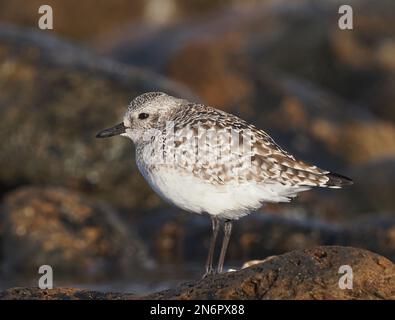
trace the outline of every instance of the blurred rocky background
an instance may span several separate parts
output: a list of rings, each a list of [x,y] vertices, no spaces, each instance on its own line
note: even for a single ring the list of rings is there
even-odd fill
[[[54,30],[38,30],[40,0],[0,0],[0,287],[36,285],[39,265],[53,265],[55,284],[138,292],[147,292],[168,287],[176,282],[201,277],[210,235],[209,218],[187,214],[166,204],[153,193],[138,172],[134,162],[132,144],[125,139],[95,140],[98,131],[118,122],[131,98],[143,92],[158,90],[205,103],[236,114],[265,129],[282,146],[301,158],[353,178],[355,185],[342,190],[317,190],[304,193],[290,204],[270,205],[236,223],[228,254],[228,267],[239,268],[245,261],[318,245],[341,245],[361,247],[395,260],[395,1],[348,0],[354,11],[354,30],[338,29],[338,9],[342,1],[284,0],[212,1],[182,0],[46,1],[53,8]]]

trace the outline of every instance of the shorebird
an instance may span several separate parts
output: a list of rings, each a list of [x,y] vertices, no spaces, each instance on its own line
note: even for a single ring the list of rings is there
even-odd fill
[[[258,209],[266,202],[288,202],[300,192],[316,187],[338,188],[352,183],[352,179],[317,167],[300,160],[284,150],[264,131],[236,116],[203,104],[194,103],[159,92],[149,92],[136,97],[131,101],[121,123],[97,133],[97,138],[105,138],[117,135],[128,137],[134,142],[137,167],[146,180],[158,195],[172,204],[190,212],[207,214],[211,217],[212,233],[206,265],[206,275],[217,272],[221,274],[232,229],[232,222]],[[224,235],[217,268],[213,269],[213,258],[218,232],[223,221]]]

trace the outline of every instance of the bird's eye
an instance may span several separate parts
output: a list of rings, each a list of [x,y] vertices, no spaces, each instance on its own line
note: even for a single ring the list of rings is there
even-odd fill
[[[138,116],[138,117],[140,120],[147,119],[149,116],[149,114],[145,113],[140,113]]]

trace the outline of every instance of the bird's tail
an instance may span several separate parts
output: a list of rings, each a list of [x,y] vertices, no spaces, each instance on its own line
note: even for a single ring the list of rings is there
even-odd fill
[[[352,179],[342,175],[322,169],[314,165],[312,165],[303,161],[293,159],[293,161],[286,160],[282,159],[281,164],[282,175],[289,181],[291,181],[293,186],[298,187],[313,187],[340,188],[344,186],[350,185],[354,184],[353,183]]]
[[[332,172],[329,173],[325,175],[328,179],[324,186],[326,187],[333,188],[340,188],[344,186],[351,185],[353,184],[353,180],[345,176]]]

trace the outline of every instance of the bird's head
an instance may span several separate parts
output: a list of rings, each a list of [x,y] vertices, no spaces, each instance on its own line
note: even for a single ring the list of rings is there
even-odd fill
[[[95,136],[98,138],[105,138],[119,135],[129,137],[133,142],[138,143],[142,139],[148,135],[151,131],[160,129],[165,126],[172,112],[179,108],[185,100],[179,99],[161,92],[149,92],[136,97],[131,102],[123,118],[123,122],[102,131]]]

